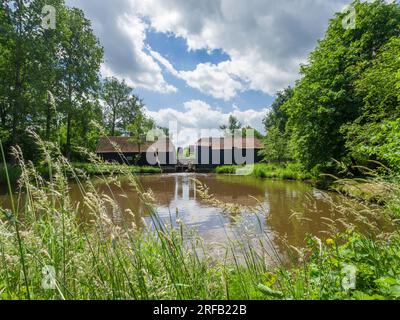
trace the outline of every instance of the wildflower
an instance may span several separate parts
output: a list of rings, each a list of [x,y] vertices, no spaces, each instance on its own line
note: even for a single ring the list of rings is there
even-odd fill
[[[330,238],[326,240],[326,244],[330,246],[334,245],[334,243],[335,243],[333,239]]]

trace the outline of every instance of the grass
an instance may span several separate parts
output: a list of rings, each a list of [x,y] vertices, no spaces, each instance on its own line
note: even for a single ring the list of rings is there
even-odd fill
[[[400,176],[388,169],[386,172],[377,174],[373,171],[368,171],[367,178],[349,179],[337,179],[334,185],[335,190],[360,201],[371,203],[376,203],[387,208],[387,212],[395,218],[400,219]]]
[[[250,175],[260,178],[280,179],[285,180],[301,180],[301,181],[314,179],[313,175],[309,173],[302,169],[301,165],[294,163],[288,163],[286,164],[255,164],[253,172]],[[241,168],[240,166],[218,166],[215,171],[218,174],[236,174],[237,170]]]
[[[154,210],[152,193],[142,189],[130,167],[124,166],[120,168],[130,182],[130,187],[138,193],[151,223],[141,220],[137,225],[127,220],[123,227],[114,226],[108,215],[110,207],[116,215],[121,210],[115,198],[97,192],[95,186],[90,181],[84,184],[80,182],[79,173],[73,176],[80,188],[84,201],[78,205],[71,201],[65,167],[73,173],[77,170],[63,158],[51,156],[53,145],[39,141],[49,172],[49,179],[44,179],[34,166],[25,162],[19,149],[15,149],[14,153],[21,169],[20,185],[26,194],[24,198],[15,195],[11,210],[0,209],[0,299],[398,299],[400,295],[400,238],[397,226],[389,233],[383,232],[379,226],[369,221],[369,217],[385,213],[378,207],[370,208],[355,201],[348,198],[347,205],[333,208],[347,215],[356,215],[369,228],[361,235],[356,227],[348,223],[346,233],[338,234],[335,223],[347,224],[345,219],[336,222],[327,221],[331,226],[331,231],[326,240],[310,237],[306,248],[288,247],[288,253],[292,258],[290,265],[280,263],[279,253],[275,255],[277,265],[271,266],[265,257],[266,246],[269,242],[269,233],[260,234],[258,249],[242,238],[231,240],[225,247],[225,258],[216,260],[201,239],[181,222],[176,211],[177,225],[173,226],[168,220],[162,220]],[[207,187],[199,185],[199,196],[211,202],[215,202]],[[90,222],[79,221],[80,207],[85,207],[92,217]],[[356,270],[356,286],[352,289],[350,276],[347,282],[346,270]],[[229,211],[230,205],[219,202],[215,205]],[[133,207],[128,213],[133,217],[139,215]],[[113,177],[99,176],[107,184]],[[122,194],[129,192],[121,189]],[[45,288],[50,284],[51,290]]]

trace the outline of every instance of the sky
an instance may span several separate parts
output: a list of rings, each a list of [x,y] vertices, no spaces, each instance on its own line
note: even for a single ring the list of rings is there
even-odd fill
[[[112,76],[125,80],[144,101],[149,115],[161,126],[168,127],[170,121],[178,121],[179,131],[193,134],[201,129],[217,129],[228,120],[230,114],[235,115],[243,125],[249,125],[263,132],[262,121],[275,97],[276,92],[294,84],[299,77],[299,66],[307,61],[307,56],[316,46],[318,39],[322,38],[331,18],[349,4],[348,0],[160,0],[66,0],[67,5],[80,8],[92,22],[94,31],[105,50],[105,58],[101,70],[103,77]]]

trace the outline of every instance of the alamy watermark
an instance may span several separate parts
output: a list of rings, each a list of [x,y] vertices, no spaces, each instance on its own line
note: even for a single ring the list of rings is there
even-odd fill
[[[52,266],[44,266],[42,270],[42,274],[43,276],[41,285],[43,289],[48,290],[55,290],[56,288],[56,272],[54,267]]]
[[[354,5],[350,4],[345,7],[341,12],[345,15],[342,20],[342,27],[346,30],[351,30],[356,29],[357,23],[357,11]],[[384,2],[388,4],[391,4],[396,2],[396,0],[385,0]],[[368,0],[364,2],[372,2],[375,0]]]
[[[342,274],[345,276],[342,279],[342,288],[346,291],[352,290],[356,289],[356,285],[357,269],[355,266],[351,265],[345,265],[342,270]]]
[[[55,30],[56,28],[56,8],[53,6],[49,5],[45,5],[42,9],[42,13],[43,17],[42,18],[41,27],[46,30]]]
[[[258,157],[258,153],[260,146],[258,140],[254,137],[255,131],[252,129],[224,130],[221,135],[221,130],[211,129],[204,129],[194,130],[189,133],[184,130],[179,131],[177,121],[170,121],[168,129],[168,137],[162,129],[156,129],[148,131],[146,135],[146,143],[151,145],[144,151],[146,154],[146,160],[149,165],[174,165],[179,164],[179,150],[174,148],[185,143],[192,142],[192,144],[186,147],[193,152],[191,162],[194,166],[204,166],[209,167],[223,165],[237,165],[239,169],[235,170],[237,175],[248,175],[252,173]]]
[[[356,27],[356,10],[354,6],[352,5],[347,5],[342,11],[345,15],[343,19],[342,20],[342,27],[347,30],[350,29],[355,29]]]

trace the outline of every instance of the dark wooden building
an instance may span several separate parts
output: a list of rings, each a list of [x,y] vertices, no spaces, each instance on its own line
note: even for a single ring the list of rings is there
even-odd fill
[[[120,163],[125,163],[131,165],[153,165],[170,166],[176,164],[176,152],[175,147],[168,138],[162,138],[154,142],[146,142],[140,145],[132,141],[130,137],[101,137],[96,150],[97,155],[101,157],[104,161]]]
[[[260,140],[256,138],[241,138],[229,137],[227,138],[203,138],[198,141],[196,145],[196,165],[200,168],[213,168],[222,165],[233,165],[252,164],[260,162],[262,159],[258,152],[262,149],[262,144]]]

